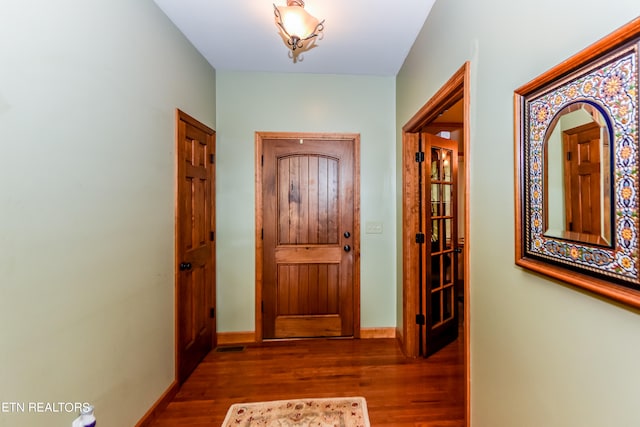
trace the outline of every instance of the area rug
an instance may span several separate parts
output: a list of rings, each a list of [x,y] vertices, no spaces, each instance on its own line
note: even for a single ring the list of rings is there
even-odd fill
[[[363,427],[370,427],[367,410],[366,401],[363,397],[350,397],[346,398],[335,398],[286,400],[251,403],[240,403],[232,405],[229,409],[221,427],[241,426],[246,427]]]

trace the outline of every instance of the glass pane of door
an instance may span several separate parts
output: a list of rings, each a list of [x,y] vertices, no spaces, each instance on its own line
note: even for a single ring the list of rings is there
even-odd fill
[[[430,171],[431,169],[430,175],[432,181],[441,181],[441,174],[440,153],[440,149],[434,147],[431,151],[431,162]]]
[[[441,184],[442,190],[443,205],[442,214],[444,216],[452,216],[453,214],[452,196],[453,190],[453,184]]]
[[[441,244],[442,240],[440,236],[440,223],[443,221],[436,219],[431,221],[432,225],[431,230],[431,249],[432,253],[436,252],[440,252],[442,249]]]
[[[431,320],[432,324],[436,325],[442,323],[442,295],[443,297],[442,291],[434,291],[431,296]]]
[[[431,262],[431,282],[430,280],[431,289],[433,290],[441,288],[442,284],[441,277],[441,263],[442,255],[433,255]]]
[[[442,208],[441,210],[440,184],[431,184],[431,213],[432,217],[435,217],[443,215]]]
[[[442,150],[441,158],[443,158],[442,163],[443,169],[444,171],[442,180],[450,182],[453,180],[452,175],[453,166],[452,163],[452,151],[448,150]]]
[[[453,221],[450,217],[449,219],[440,220],[444,222],[443,233],[443,241],[442,246],[444,250],[453,250]]]
[[[455,303],[454,298],[453,287],[448,287],[444,289],[443,298],[443,316],[442,321],[446,321],[452,319],[454,315],[453,310],[453,304]]]
[[[453,283],[453,252],[448,252],[443,255],[443,284],[449,284]]]

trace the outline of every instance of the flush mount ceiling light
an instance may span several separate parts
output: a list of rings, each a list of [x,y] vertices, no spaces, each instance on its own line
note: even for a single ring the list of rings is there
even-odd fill
[[[283,36],[286,40],[291,50],[302,49],[305,47],[303,42],[317,37],[324,29],[324,20],[320,21],[304,10],[304,0],[287,0],[287,6],[279,6],[274,5],[275,20]]]

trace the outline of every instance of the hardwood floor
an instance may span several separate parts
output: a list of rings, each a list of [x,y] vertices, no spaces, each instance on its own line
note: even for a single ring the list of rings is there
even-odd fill
[[[168,406],[151,425],[155,427],[174,427],[178,426],[207,427],[220,426],[230,405],[234,403],[309,397],[365,396],[372,427],[392,426],[433,427],[458,427],[464,425],[464,358],[463,339],[461,335],[458,340],[427,359],[409,359],[404,357],[395,339],[338,339],[271,342],[248,346],[241,352],[211,352],[197,368]]]

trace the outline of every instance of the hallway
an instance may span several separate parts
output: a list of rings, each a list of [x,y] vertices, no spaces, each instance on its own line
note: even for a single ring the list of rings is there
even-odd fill
[[[211,352],[198,367],[163,413],[152,423],[152,427],[201,426],[217,426],[221,424],[228,408],[232,403],[310,397],[364,396],[367,401],[371,425],[377,427],[385,426],[458,427],[464,424],[464,392],[463,381],[464,359],[463,339],[459,339],[428,359],[406,359],[394,339],[376,339],[358,340],[344,339],[271,342],[248,346],[241,351]]]

